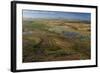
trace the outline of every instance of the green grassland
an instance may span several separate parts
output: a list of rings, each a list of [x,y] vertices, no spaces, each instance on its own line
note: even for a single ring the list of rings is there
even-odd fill
[[[72,60],[86,60],[91,58],[91,54],[90,35],[91,30],[90,27],[90,23],[83,22],[79,21],[72,21],[56,19],[35,19],[30,21],[28,20],[23,20],[23,43],[23,62],[27,63],[28,62],[38,62],[51,61],[55,61]]]

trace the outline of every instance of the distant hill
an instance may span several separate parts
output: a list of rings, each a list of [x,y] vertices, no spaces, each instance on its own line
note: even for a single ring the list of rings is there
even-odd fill
[[[92,22],[85,20],[78,20],[70,19],[72,20],[68,19],[65,19],[61,18],[63,19],[57,18],[59,19],[55,19],[51,18],[53,19],[49,18],[23,18],[23,21],[32,21],[37,20],[35,21],[40,20],[48,20],[46,21],[50,20],[54,21],[57,20],[62,21],[60,20],[70,23],[83,23],[90,24]]]

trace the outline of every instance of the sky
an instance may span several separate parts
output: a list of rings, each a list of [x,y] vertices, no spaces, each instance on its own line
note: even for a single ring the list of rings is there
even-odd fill
[[[32,10],[23,10],[23,17],[26,18],[39,18],[52,19],[68,19],[77,20],[81,20],[90,21],[91,19],[91,14],[89,13],[85,13],[71,12],[65,12],[51,11],[46,11]]]

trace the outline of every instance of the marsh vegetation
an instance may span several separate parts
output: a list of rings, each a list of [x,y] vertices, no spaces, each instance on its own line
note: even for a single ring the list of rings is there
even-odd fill
[[[23,37],[23,62],[38,62],[51,61],[55,61],[72,60],[86,60],[91,58],[91,50],[90,39],[91,34],[90,23],[88,22],[70,20],[62,19],[34,19],[28,20],[30,19],[25,20],[23,19],[23,35],[22,33]]]

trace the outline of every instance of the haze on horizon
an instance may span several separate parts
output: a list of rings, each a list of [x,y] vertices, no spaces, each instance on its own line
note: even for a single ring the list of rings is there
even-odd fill
[[[65,12],[51,11],[46,11],[32,10],[23,10],[23,18],[30,18],[35,19],[39,18],[48,19],[62,19],[75,20],[88,21],[90,22],[91,20],[91,14],[90,13],[86,13],[72,12]]]

